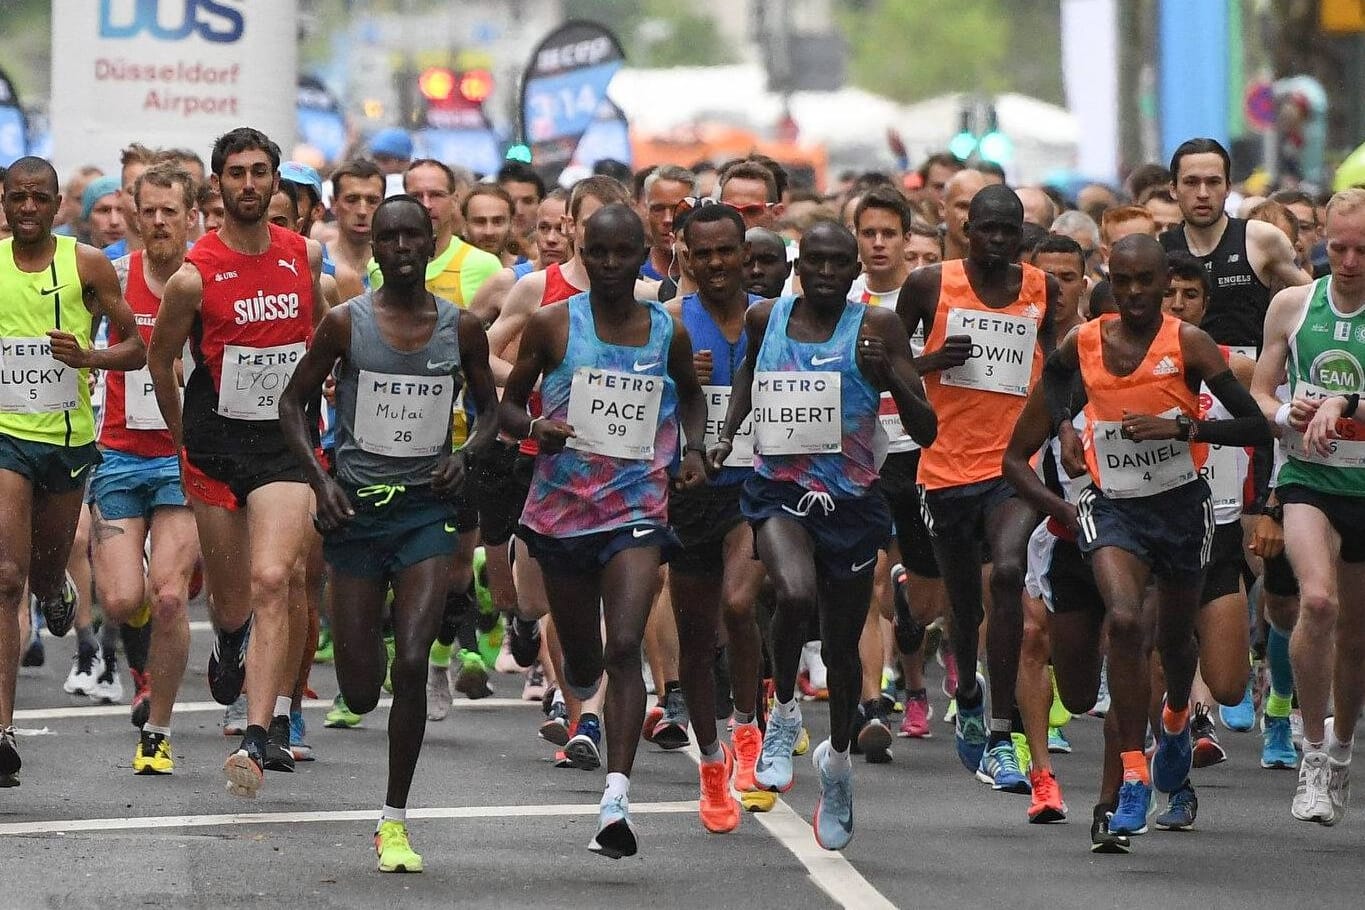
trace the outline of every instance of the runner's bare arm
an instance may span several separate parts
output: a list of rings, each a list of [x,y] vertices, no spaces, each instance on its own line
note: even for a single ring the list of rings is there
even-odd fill
[[[488,448],[496,440],[498,431],[498,402],[497,391],[489,365],[489,352],[486,332],[477,317],[468,312],[461,312],[458,328],[461,365],[467,381],[467,394],[473,402],[476,414],[487,416],[476,419],[475,428],[464,448],[476,454]]]
[[[706,425],[707,410],[704,394],[695,372],[690,336],[678,318],[673,317],[673,336],[669,351],[667,370],[674,381],[677,397],[677,410],[682,433],[688,443],[682,457],[679,475],[676,482],[678,488],[687,489],[701,485],[706,480],[706,460],[703,442]]]
[[[314,309],[313,316],[314,326],[318,326],[330,308],[329,300],[324,293],[321,281],[322,269],[322,251],[321,244],[309,238],[306,242],[312,282]]]
[[[1264,324],[1262,350],[1256,364],[1251,386],[1251,393],[1264,416],[1274,424],[1282,403],[1277,395],[1277,389],[1284,379],[1289,349],[1289,335],[1298,323],[1307,304],[1310,290],[1307,286],[1286,288],[1274,297],[1269,306]],[[1296,412],[1302,429],[1312,415],[1312,408],[1295,404],[1290,412]],[[1293,422],[1296,413],[1290,413],[1289,418]]]
[[[1257,274],[1268,287],[1285,289],[1309,284],[1312,280],[1311,275],[1299,268],[1295,262],[1296,253],[1290,240],[1280,229],[1266,222],[1248,221],[1246,225],[1249,250],[1248,255]],[[1256,268],[1258,259],[1261,267]]]
[[[564,422],[544,417],[531,418],[525,409],[530,393],[543,374],[553,369],[567,344],[568,324],[568,306],[558,304],[535,311],[526,322],[521,339],[517,360],[508,378],[498,413],[500,430],[517,439],[533,437],[546,455],[561,451],[566,440],[574,436],[573,428]]]
[[[880,391],[890,392],[900,414],[903,427],[911,438],[921,446],[932,445],[937,433],[937,417],[925,397],[922,381],[914,367],[913,353],[901,323],[892,313],[876,308],[869,308],[865,313],[856,352],[860,367],[875,383]]]
[[[545,289],[545,274],[539,271],[517,282],[508,294],[501,311],[488,331],[488,342],[490,353],[490,363],[495,379],[506,385],[513,364],[502,357],[509,345],[521,336],[528,321],[538,308]]]
[[[342,262],[334,262],[336,286],[341,302],[345,302],[364,293],[365,289],[361,277],[354,269]]]
[[[767,328],[774,301],[766,300],[751,305],[745,314],[745,331],[747,335],[746,357],[732,377],[732,390],[726,417],[719,436],[719,442],[708,452],[707,459],[713,472],[719,471],[733,447],[732,441],[743,422],[752,409],[752,384],[760,347]]]
[[[930,265],[914,270],[907,278],[897,302],[897,313],[900,317],[909,338],[922,328],[923,336],[927,339],[933,328],[941,285],[941,265]],[[933,351],[926,351],[914,360],[915,369],[922,376],[930,372],[953,368],[966,362],[970,355],[970,335],[946,336],[943,346]]]
[[[1057,319],[1061,308],[1061,294],[1059,282],[1050,274],[1046,274],[1046,297],[1045,314],[1037,335],[1037,342],[1045,356],[1051,353],[1055,348],[1057,343],[1056,332]]]
[[[176,361],[182,354],[202,302],[202,278],[197,268],[187,262],[166,282],[148,350],[147,361],[158,406],[177,450],[183,446],[180,384],[175,367]]]
[[[341,306],[327,313],[316,331],[311,345],[300,360],[279,400],[279,424],[288,446],[307,474],[316,497],[318,526],[326,531],[343,525],[354,513],[347,497],[318,461],[313,446],[307,403],[319,396],[324,382],[337,362],[348,351],[351,334],[351,320],[348,306]]]
[[[92,330],[100,317],[107,318],[122,340],[104,350],[84,349],[79,346],[74,335],[66,331],[53,330],[48,332],[53,358],[77,368],[127,371],[140,369],[146,362],[146,352],[132,312],[124,298],[114,266],[100,251],[86,245],[77,245],[77,268],[85,305],[92,317]]]
[[[320,285],[329,308],[333,308],[340,305],[343,301],[340,297],[340,293],[335,279],[332,275],[323,274],[320,278]]]
[[[1075,399],[1079,362],[1077,350],[1078,328],[1072,330],[1045,361],[1041,385],[1049,414],[1049,429],[1059,437],[1062,466],[1073,478],[1084,472],[1084,456],[1081,442],[1071,419],[1083,404]]]
[[[491,327],[500,314],[505,300],[516,282],[515,272],[509,268],[505,268],[491,277],[480,286],[469,306],[469,311],[485,326]]]
[[[1014,428],[1003,459],[1003,475],[1025,501],[1051,516],[1073,532],[1077,529],[1076,507],[1059,496],[1046,486],[1030,464],[1030,460],[1047,442],[1052,435],[1046,397],[1042,385],[1035,385]]]

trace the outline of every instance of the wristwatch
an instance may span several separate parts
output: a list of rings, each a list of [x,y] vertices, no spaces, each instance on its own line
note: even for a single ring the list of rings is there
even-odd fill
[[[1274,504],[1268,504],[1263,507],[1261,514],[1270,518],[1277,523],[1283,524],[1283,505],[1276,503]]]
[[[1177,434],[1176,439],[1182,441],[1189,441],[1194,434],[1195,421],[1187,415],[1182,414],[1175,416],[1175,420],[1177,427]]]

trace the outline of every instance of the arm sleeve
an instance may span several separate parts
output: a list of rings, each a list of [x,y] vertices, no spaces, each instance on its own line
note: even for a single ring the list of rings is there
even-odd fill
[[[1075,412],[1076,404],[1073,390],[1079,377],[1079,367],[1066,364],[1060,359],[1060,348],[1049,355],[1045,363],[1043,373],[1044,394],[1050,418],[1050,429],[1055,430],[1059,423],[1072,417]]]
[[[1249,391],[1240,383],[1229,368],[1206,381],[1211,392],[1234,417],[1226,420],[1202,420],[1197,422],[1197,441],[1219,445],[1252,446],[1267,444],[1273,440],[1272,430]]]

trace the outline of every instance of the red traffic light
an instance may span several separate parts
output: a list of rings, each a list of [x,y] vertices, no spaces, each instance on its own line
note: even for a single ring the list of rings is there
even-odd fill
[[[487,69],[472,69],[460,74],[458,85],[459,94],[465,100],[471,103],[482,103],[488,99],[493,89],[493,76]]]
[[[453,95],[456,85],[455,75],[450,69],[442,67],[429,67],[422,72],[418,78],[419,89],[424,97],[431,101],[448,101]]]

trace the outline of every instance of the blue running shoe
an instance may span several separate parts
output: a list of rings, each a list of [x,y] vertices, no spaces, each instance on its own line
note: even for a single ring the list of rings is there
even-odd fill
[[[1070,754],[1073,748],[1061,727],[1049,727],[1048,734],[1048,752],[1054,754]]]
[[[1163,724],[1159,724],[1156,746],[1151,763],[1151,775],[1152,785],[1158,790],[1164,793],[1174,793],[1188,778],[1193,766],[1193,745],[1189,720],[1180,732],[1172,734],[1166,732]]]
[[[1298,757],[1293,743],[1291,722],[1289,717],[1264,716],[1263,747],[1260,764],[1263,769],[1280,769],[1293,770],[1297,767]]]
[[[827,738],[813,751],[813,763],[818,773],[821,791],[814,814],[813,825],[816,841],[824,850],[842,850],[851,840],[853,833],[853,783],[851,767],[836,775],[825,770],[826,757],[833,748]]]
[[[997,744],[984,752],[976,773],[977,780],[992,786],[994,790],[1013,793],[1028,794],[1032,792],[1032,788],[1027,778],[1020,770],[1017,754],[1012,741],[1006,741]]]
[[[1139,780],[1125,778],[1119,791],[1117,810],[1109,820],[1109,833],[1124,836],[1134,836],[1144,834],[1148,830],[1147,818],[1151,808],[1153,793],[1152,786]]]
[[[569,739],[564,748],[565,755],[570,760],[572,767],[590,771],[595,770],[601,766],[600,746],[602,737],[599,719],[594,715],[584,713],[576,726],[575,735]]]
[[[306,762],[315,760],[314,752],[311,746],[305,742],[306,726],[301,710],[291,710],[290,717],[290,750],[296,762],[302,761]]]
[[[1251,730],[1255,723],[1255,707],[1253,697],[1253,675],[1248,681],[1242,701],[1238,705],[1230,707],[1226,706],[1219,706],[1219,717],[1224,726],[1230,730],[1238,732],[1246,732]]]
[[[638,850],[638,841],[630,818],[628,799],[622,795],[606,801],[600,806],[599,829],[589,845],[589,850],[603,856],[614,859],[635,855]]]
[[[955,721],[955,739],[958,756],[964,766],[970,772],[974,773],[980,768],[989,738],[984,717],[984,703],[970,710],[959,705]]]
[[[1170,793],[1167,809],[1156,816],[1154,820],[1157,827],[1163,830],[1186,830],[1192,827],[1197,817],[1198,803],[1195,790],[1187,779],[1182,786]]]
[[[793,785],[792,751],[802,731],[802,720],[800,714],[790,719],[783,718],[777,710],[769,714],[761,751],[755,766],[755,779],[760,788],[780,792],[787,792]]]

